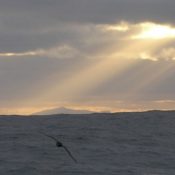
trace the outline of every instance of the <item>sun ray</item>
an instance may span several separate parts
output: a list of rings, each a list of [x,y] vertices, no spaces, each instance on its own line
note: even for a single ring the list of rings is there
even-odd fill
[[[63,101],[70,100],[75,101],[77,99],[99,87],[108,80],[113,77],[117,77],[121,75],[130,68],[136,64],[142,59],[148,59],[151,61],[159,61],[159,58],[154,53],[165,45],[172,41],[175,36],[175,30],[173,27],[151,23],[140,23],[140,24],[123,26],[118,25],[114,26],[108,26],[107,31],[109,32],[120,31],[125,31],[126,36],[124,40],[117,40],[117,42],[120,42],[120,48],[117,44],[117,49],[110,45],[106,48],[98,56],[98,53],[92,56],[94,60],[92,64],[88,64],[87,67],[80,68],[71,75],[67,77],[62,78],[62,80],[58,82],[51,82],[53,83],[45,88],[41,89],[37,96],[29,100],[29,104],[38,104],[45,101],[54,101],[54,99],[58,99]],[[157,70],[153,70],[152,66],[146,68],[154,71],[154,75],[146,79],[141,80],[138,84],[132,87],[129,92],[126,92],[126,99],[132,94],[137,94],[141,89],[145,88],[154,81],[162,76],[170,67],[165,67],[159,71]],[[6,53],[6,56],[22,56],[25,54],[33,54],[29,52],[25,52],[23,53]],[[144,74],[148,71],[143,68],[137,75]],[[135,34],[136,30],[134,30],[139,27],[140,30]],[[51,53],[54,51],[50,49]],[[0,56],[3,56],[3,52]],[[61,52],[56,52],[57,54]],[[39,53],[41,54],[41,50]]]
[[[119,53],[114,52],[110,55],[105,57],[104,59],[98,60],[90,66],[89,66],[83,70],[79,70],[72,75],[72,77],[70,77],[47,89],[47,93],[45,90],[43,92],[41,91],[40,97],[37,98],[36,103],[39,99],[39,101],[43,101],[44,99],[48,99],[53,98],[56,96],[62,99],[67,98],[75,99],[82,95],[83,94],[88,92],[96,88],[110,78],[114,76],[119,76],[124,71],[130,67],[138,61],[135,59],[128,59],[129,57],[126,59],[127,55],[125,55],[125,58],[120,58],[123,56]],[[139,45],[141,49],[150,46],[150,43],[147,43],[140,45],[140,42],[136,41],[135,42],[134,44],[133,41],[131,46],[129,41],[128,43],[130,47],[124,46],[123,45],[123,49],[119,51],[123,53],[127,53],[131,54],[131,52],[136,52],[134,51],[138,49]]]
[[[137,79],[137,84],[131,86],[129,92],[125,94],[125,99],[132,99],[132,97],[139,98],[139,99],[142,98],[142,92],[152,86],[157,82],[161,81],[164,75],[166,75],[167,72],[173,69],[174,65],[171,60],[170,62],[164,60],[165,63],[162,67],[162,63],[156,62],[158,63],[151,63],[148,65],[142,68],[143,69],[139,71],[137,76],[135,76],[135,79]]]

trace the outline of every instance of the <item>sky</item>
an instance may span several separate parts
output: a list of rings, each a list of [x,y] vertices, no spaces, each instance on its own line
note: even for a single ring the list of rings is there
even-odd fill
[[[174,91],[175,87],[175,41],[175,25],[174,18],[175,14],[174,10],[175,4],[175,0],[12,0],[0,0],[0,114],[31,114],[38,111],[65,106],[64,107],[97,111],[109,111],[113,112],[128,111],[139,111],[157,109],[167,110],[174,109],[175,105],[175,95]]]

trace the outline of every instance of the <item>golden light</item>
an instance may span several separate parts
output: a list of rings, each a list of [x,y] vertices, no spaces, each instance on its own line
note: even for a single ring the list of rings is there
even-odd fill
[[[128,23],[124,22],[120,22],[122,23],[114,25],[109,25],[105,26],[105,30],[110,31],[114,31],[125,32],[129,30],[129,26]]]
[[[37,54],[35,52],[31,51],[27,52],[19,52],[15,53],[11,52],[6,52],[8,53],[2,52],[0,53],[0,57],[8,57],[19,56],[17,57],[24,56],[34,56]]]
[[[130,28],[130,27],[128,23],[123,21],[118,24],[111,24],[101,25],[97,25],[97,29],[98,28],[103,31],[110,32],[114,31],[115,33],[115,31],[120,32],[125,32],[131,29]]]
[[[162,51],[160,56],[155,54],[154,53],[162,48],[174,38],[175,38],[175,28],[167,25],[157,24],[150,22],[145,22],[136,24],[122,23],[114,25],[102,25],[98,26],[100,31],[104,30],[109,33],[109,39],[111,36],[111,32],[114,38],[113,43],[106,48],[102,48],[102,53],[98,53],[93,55],[94,59],[93,63],[86,66],[88,67],[81,67],[75,71],[72,75],[65,76],[59,81],[54,81],[53,84],[41,89],[37,96],[32,99],[33,100],[29,99],[29,103],[36,105],[47,101],[51,102],[58,98],[59,98],[63,106],[64,102],[62,101],[68,101],[66,106],[70,107],[69,106],[69,101],[76,101],[80,97],[87,94],[97,88],[101,86],[108,81],[108,79],[122,75],[122,74],[133,66],[136,65],[139,59],[144,59],[154,61],[158,61],[161,55],[168,56],[174,55],[175,51],[173,48],[166,50]],[[165,73],[169,70],[171,65],[167,65],[160,70],[155,70],[151,63],[151,67],[146,67],[139,71],[135,78],[139,80],[140,75],[145,75],[149,71],[155,73],[150,77],[146,78],[142,80],[127,92],[126,93],[126,99],[131,99],[129,95],[134,95],[153,82],[158,79]],[[66,58],[66,55],[75,55],[78,53],[74,49],[73,49],[66,46],[62,47],[55,47],[50,49],[44,50],[35,50],[34,52],[12,53],[0,53],[0,56],[17,56],[32,55],[36,54],[40,55],[46,55],[48,56],[53,55],[55,58],[58,54],[62,57]],[[93,106],[82,106],[79,104],[76,106],[70,105],[71,108],[89,109]],[[103,110],[107,108],[99,108],[97,104],[92,110]],[[115,32],[125,32],[120,35],[119,39],[117,38],[119,35],[116,35],[116,41],[115,38]],[[32,113],[36,109],[31,109]],[[26,113],[30,111],[28,108]]]
[[[125,40],[120,40],[120,48],[106,48],[102,53],[102,57],[100,54],[101,59],[94,59],[95,61],[91,64],[86,67],[80,68],[72,75],[64,78],[58,82],[54,83],[55,84],[46,88],[48,89],[42,89],[32,103],[38,104],[44,101],[51,101],[57,98],[64,100],[74,100],[78,98],[87,93],[96,89],[102,85],[109,79],[114,76],[116,77],[121,75],[124,72],[128,70],[128,69],[136,64],[138,59],[148,59],[153,61],[157,61],[156,57],[152,54],[159,48],[166,44],[169,40],[165,39],[160,42],[156,40],[152,41],[153,40],[135,40],[127,39]],[[141,25],[145,25],[148,27],[144,30],[153,31],[155,26],[162,26],[152,23],[141,23],[131,27],[135,32],[135,27],[141,29]],[[142,87],[152,80],[144,80],[147,82],[141,82],[142,85],[139,85]],[[126,34],[128,37],[131,36],[131,32]],[[109,33],[110,35],[110,30]]]
[[[140,25],[141,29],[141,33],[138,34],[134,36],[132,36],[132,39],[162,39],[171,38],[175,38],[175,28],[172,27],[168,25],[164,25],[152,23],[151,22],[147,22],[145,23],[141,23]]]

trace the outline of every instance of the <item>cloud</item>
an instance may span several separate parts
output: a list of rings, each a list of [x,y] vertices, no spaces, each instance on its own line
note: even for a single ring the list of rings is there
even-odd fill
[[[127,21],[130,23],[140,23],[144,21],[152,21],[160,24],[165,23],[174,24],[174,1],[170,0],[165,1],[159,0],[150,1],[144,0],[141,1],[137,0],[126,0],[122,1],[106,0],[96,0],[92,1],[86,0],[74,0],[73,2],[69,0],[57,0],[59,1],[51,0],[52,1],[44,0],[30,1],[14,0],[9,2],[2,0],[0,2],[0,41],[1,39],[0,48],[0,52],[21,52],[25,50],[33,50],[37,48],[50,48],[56,45],[64,43],[69,44],[78,40],[80,33],[83,35],[83,31],[78,30],[78,28],[76,33],[74,26],[83,25],[112,25],[120,22],[121,21]]]
[[[80,53],[76,49],[71,47],[67,45],[63,45],[63,46],[51,48],[46,50],[42,49],[35,51],[36,55],[41,56],[50,57],[62,59],[71,58],[75,58],[73,57],[79,56]]]
[[[175,36],[175,27],[164,24],[160,24],[151,22],[131,23],[125,21],[121,21],[121,22],[113,24],[65,24],[60,28],[56,28],[48,29],[49,37],[52,32],[58,32],[61,36],[64,28],[66,34],[62,36],[58,43],[54,42],[49,44],[52,47],[41,47],[46,45],[41,43],[40,47],[37,46],[31,50],[26,51],[14,52],[10,52],[11,49],[7,50],[6,47],[7,52],[1,52],[0,57],[8,57],[13,56],[17,57],[28,56],[34,56],[53,57],[61,59],[69,58],[73,57],[92,58],[100,58],[106,57],[106,54],[110,55],[114,57],[127,58],[136,58],[157,60],[161,57],[173,57],[173,50],[166,49],[168,43],[170,43],[174,40]],[[66,39],[67,35],[70,36],[70,40]],[[169,48],[173,48],[170,44]],[[162,47],[166,47],[163,50]]]
[[[175,60],[175,48],[169,47],[171,48],[164,48],[159,52],[161,53],[157,53],[157,57],[160,59],[173,60]]]
[[[44,19],[50,23],[51,22],[55,23],[57,21],[81,22],[90,23],[112,23],[118,21],[122,19],[128,21],[134,21],[138,22],[148,20],[156,21],[157,22],[174,21],[174,1],[170,0],[165,1],[161,0],[155,0],[151,1],[145,0],[139,1],[141,0],[126,0],[120,1],[122,0],[117,1],[113,0],[96,0],[92,1],[86,0],[74,0],[73,2],[70,0],[61,0],[57,1],[53,0],[50,1],[46,0],[40,1],[42,0],[37,0],[37,2],[32,0],[30,2],[19,0],[15,0],[12,2],[8,2],[4,0],[1,0],[0,7],[1,13],[6,14],[6,19],[11,16],[13,21],[16,17],[20,17],[20,21],[31,24],[30,17],[34,23],[36,20],[40,20],[40,24],[36,26],[43,24]]]
[[[0,57],[15,57],[28,56],[33,56],[37,55],[36,52],[28,51],[30,52],[13,53],[12,52],[6,53],[0,53]]]
[[[96,26],[100,28],[100,29],[108,32],[109,31],[114,31],[115,32],[116,31],[121,32],[125,32],[129,30],[129,24],[125,21],[121,21],[120,23],[115,25],[116,24],[111,25],[113,24],[109,25],[111,24],[104,24],[98,25]]]
[[[77,54],[79,54],[77,50],[69,46],[65,45],[61,46],[55,47],[54,48],[44,49],[39,49],[31,51],[21,52],[9,52],[5,53],[5,52],[0,53],[0,57],[18,57],[33,56],[46,57],[50,58],[51,57],[61,59],[71,58],[77,56],[79,55]]]

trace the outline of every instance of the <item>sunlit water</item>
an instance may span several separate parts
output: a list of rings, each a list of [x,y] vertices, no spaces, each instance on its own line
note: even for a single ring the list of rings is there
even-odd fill
[[[41,117],[37,116],[33,117],[19,117],[15,116],[5,117],[0,117],[0,174],[3,175],[171,175],[175,174],[175,112],[158,112],[107,114],[79,115],[67,115],[47,116]],[[62,148],[57,148],[53,140],[40,134],[41,131],[56,137],[61,141],[69,148],[73,155],[78,161],[77,165]]]

